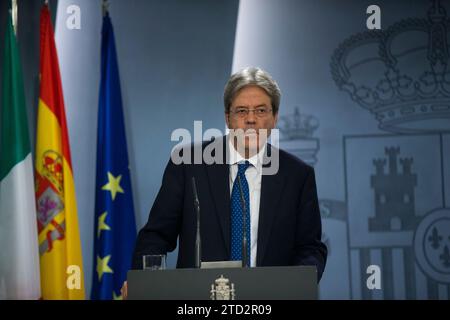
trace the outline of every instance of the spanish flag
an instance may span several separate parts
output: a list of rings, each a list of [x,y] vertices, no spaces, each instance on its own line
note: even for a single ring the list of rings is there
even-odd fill
[[[42,299],[84,299],[85,295],[81,247],[79,234],[75,190],[70,151],[68,132],[66,121],[62,87],[52,25],[48,6],[44,5],[41,12],[40,23],[40,92],[38,110],[36,145],[36,195],[37,207]]]

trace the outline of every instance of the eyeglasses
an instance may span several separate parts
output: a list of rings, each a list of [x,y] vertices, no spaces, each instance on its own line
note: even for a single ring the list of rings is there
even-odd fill
[[[239,107],[234,110],[230,110],[230,114],[231,112],[235,117],[240,118],[244,118],[248,116],[250,112],[254,113],[256,117],[260,118],[264,118],[268,116],[272,110],[271,108],[259,107],[254,109],[250,109],[242,107]]]

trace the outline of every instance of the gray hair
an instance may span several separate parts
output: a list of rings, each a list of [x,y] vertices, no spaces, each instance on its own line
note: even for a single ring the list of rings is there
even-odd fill
[[[272,111],[274,115],[278,113],[280,103],[281,93],[277,83],[272,78],[268,72],[256,67],[248,67],[237,72],[231,76],[225,87],[224,94],[224,101],[225,113],[229,113],[232,101],[238,92],[244,87],[253,85],[259,87],[265,91],[271,99]]]

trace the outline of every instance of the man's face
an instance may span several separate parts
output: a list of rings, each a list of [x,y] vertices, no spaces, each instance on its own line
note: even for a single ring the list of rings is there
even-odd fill
[[[253,154],[259,150],[259,146],[265,144],[266,140],[270,135],[271,129],[275,128],[279,114],[274,115],[272,111],[271,100],[267,93],[258,86],[246,86],[237,93],[230,106],[230,112],[225,114],[226,123],[229,129],[241,129],[244,134],[239,134],[239,130],[237,135],[234,135],[232,130],[231,135],[236,137],[237,146],[244,147],[246,154]]]

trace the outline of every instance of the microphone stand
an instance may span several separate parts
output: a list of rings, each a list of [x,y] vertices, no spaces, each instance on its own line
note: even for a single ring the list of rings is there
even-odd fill
[[[195,251],[195,268],[200,268],[201,266],[201,246],[200,225],[200,205],[198,197],[195,179],[195,177],[192,177],[192,184],[194,199],[194,209],[196,212],[196,230]]]

